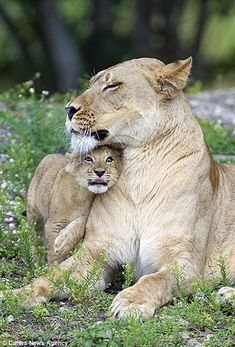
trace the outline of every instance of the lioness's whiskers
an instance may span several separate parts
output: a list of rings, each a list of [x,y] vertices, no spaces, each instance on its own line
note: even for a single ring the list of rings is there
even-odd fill
[[[136,137],[134,132],[129,122],[127,122],[128,125],[131,131],[134,138],[134,139],[138,140],[137,137]]]
[[[99,136],[95,126],[94,125],[95,132],[98,138],[99,138]],[[90,131],[91,131],[91,130],[90,129]]]
[[[151,126],[150,122],[146,119],[144,115],[140,113],[140,116],[145,120],[149,127],[151,127]]]

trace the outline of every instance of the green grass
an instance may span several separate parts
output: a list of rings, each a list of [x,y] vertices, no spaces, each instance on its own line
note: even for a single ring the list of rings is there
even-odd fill
[[[60,341],[73,346],[128,346],[132,347],[153,346],[186,346],[188,339],[201,342],[206,346],[233,346],[235,333],[234,312],[230,304],[221,304],[216,299],[216,291],[221,284],[228,284],[223,259],[221,257],[221,283],[195,283],[195,294],[187,300],[183,293],[169,305],[157,310],[156,316],[145,321],[131,317],[123,321],[116,321],[110,316],[109,308],[116,291],[131,285],[133,278],[132,269],[128,263],[123,270],[123,278],[105,293],[93,289],[93,283],[101,273],[97,263],[85,280],[79,285],[70,278],[68,274],[64,274],[65,285],[70,286],[74,300],[48,303],[27,311],[22,308],[22,297],[13,297],[9,291],[0,305],[0,345],[7,341],[40,341],[46,343],[50,341]],[[69,141],[63,133],[64,123],[64,106],[72,95],[55,95],[50,97],[35,94],[32,83],[28,82],[2,95],[0,107],[0,130],[5,132],[1,147],[0,169],[1,173],[0,194],[0,278],[1,276],[0,289],[10,289],[19,287],[30,282],[32,278],[43,273],[51,274],[44,262],[44,250],[39,244],[32,229],[27,224],[21,213],[25,210],[25,194],[32,173],[39,160],[46,154],[69,149]],[[204,120],[200,120],[208,145],[213,152],[235,154],[235,140],[229,135],[230,131],[217,124],[210,124]],[[177,284],[181,289],[181,274],[177,272]],[[14,317],[12,322],[8,322],[10,314]]]

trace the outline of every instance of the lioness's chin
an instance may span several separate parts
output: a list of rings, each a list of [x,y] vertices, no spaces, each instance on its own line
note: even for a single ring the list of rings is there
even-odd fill
[[[87,153],[94,149],[98,146],[98,142],[94,137],[90,136],[84,136],[72,134],[71,139],[71,147],[72,151],[76,153],[83,154]]]

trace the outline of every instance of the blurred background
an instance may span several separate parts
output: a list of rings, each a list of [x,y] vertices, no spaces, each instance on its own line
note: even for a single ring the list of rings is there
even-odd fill
[[[229,0],[55,0],[0,0],[0,90],[5,90],[15,84],[32,78],[38,71],[41,75],[39,88],[51,91],[64,91],[74,88],[80,88],[84,75],[92,75],[102,69],[126,59],[144,56],[159,58],[166,63],[192,55],[194,60],[192,76],[193,81],[199,81],[204,87],[229,87],[235,84],[235,0]]]

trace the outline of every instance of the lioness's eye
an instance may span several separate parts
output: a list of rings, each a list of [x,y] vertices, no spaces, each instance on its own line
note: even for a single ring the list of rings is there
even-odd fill
[[[106,158],[105,162],[107,163],[111,163],[115,160],[110,156]]]
[[[93,163],[94,161],[92,157],[88,156],[84,158],[84,162],[89,163]]]
[[[111,84],[110,84],[104,87],[103,90],[104,91],[108,90],[108,89],[112,90],[116,90],[121,84],[121,82],[116,82]]]

